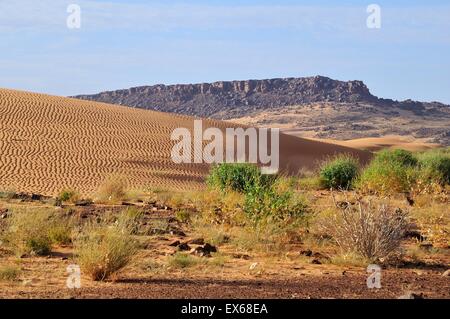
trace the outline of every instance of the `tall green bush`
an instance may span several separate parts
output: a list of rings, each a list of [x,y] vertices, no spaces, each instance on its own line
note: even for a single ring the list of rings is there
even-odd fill
[[[320,180],[323,187],[330,189],[349,189],[352,185],[352,183],[357,176],[359,168],[358,166],[359,164],[357,160],[349,155],[339,155],[322,164],[320,171]]]

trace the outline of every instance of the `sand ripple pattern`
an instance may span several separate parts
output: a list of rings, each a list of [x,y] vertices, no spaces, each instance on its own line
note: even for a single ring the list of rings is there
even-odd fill
[[[200,164],[179,165],[172,162],[170,155],[174,143],[170,139],[171,132],[178,127],[193,128],[193,117],[176,115],[87,101],[4,89],[0,89],[0,190],[13,189],[17,191],[36,192],[47,195],[54,195],[66,187],[72,187],[85,194],[90,194],[95,191],[104,179],[112,173],[125,176],[131,188],[159,187],[171,189],[194,189],[202,187],[204,177],[208,170],[208,166]],[[305,165],[310,166],[320,157],[339,151],[340,146],[332,146],[318,142],[306,141],[295,137],[281,136],[281,165],[294,171]],[[223,129],[231,124],[219,121],[205,121],[204,126],[215,126]],[[367,153],[355,151],[363,158],[367,158]]]

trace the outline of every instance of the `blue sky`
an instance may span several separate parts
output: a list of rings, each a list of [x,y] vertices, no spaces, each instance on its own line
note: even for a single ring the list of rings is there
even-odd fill
[[[401,100],[411,98],[416,100],[450,102],[450,3],[446,1],[377,1],[340,1],[248,0],[170,1],[116,0],[103,1],[79,0],[0,0],[0,87],[12,88],[61,95],[71,95],[162,83],[166,84],[208,82],[219,80],[235,80],[322,75],[341,80],[363,80],[376,96]],[[67,7],[71,2],[81,6],[81,29],[71,30],[66,27]],[[367,29],[367,6],[372,3],[381,5],[382,29]]]

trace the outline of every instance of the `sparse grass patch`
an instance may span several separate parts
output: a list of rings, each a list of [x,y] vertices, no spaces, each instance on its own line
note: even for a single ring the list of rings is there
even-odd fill
[[[177,211],[175,215],[176,219],[182,223],[190,223],[191,219],[191,212],[187,210],[184,209],[182,210]]]
[[[330,259],[330,263],[336,265],[344,266],[363,267],[367,267],[371,262],[371,260],[357,254],[353,253],[345,253],[343,254],[339,254],[331,257]]]
[[[118,201],[125,200],[127,195],[127,184],[126,180],[122,177],[116,175],[112,175],[107,178],[100,186],[97,192],[97,200],[109,202],[114,201]]]
[[[95,281],[103,281],[115,274],[129,264],[138,251],[137,244],[131,235],[131,231],[125,223],[113,226],[103,225],[95,225],[86,227],[83,232],[75,242],[75,250],[76,258],[83,272],[87,274]]]
[[[357,159],[349,155],[345,154],[341,154],[334,157],[326,161],[321,165],[320,172],[320,180],[323,187],[329,189],[346,190],[350,189],[355,178],[357,177],[359,168],[359,164]]]
[[[439,244],[445,247],[446,246],[450,245],[450,217],[448,203],[438,203],[429,198],[428,204],[421,207],[413,207],[411,215],[413,217],[420,229],[422,234],[431,242],[434,244]]]
[[[80,198],[80,195],[76,190],[72,189],[66,189],[62,191],[61,191],[58,196],[57,198],[63,202],[68,202],[73,203],[77,202]]]
[[[180,268],[184,269],[185,268],[192,267],[198,264],[199,262],[198,258],[195,257],[186,253],[177,252],[172,256],[170,256],[168,262],[169,266],[176,268]]]
[[[0,191],[0,199],[10,200],[13,199],[16,194],[16,191],[13,189],[5,189],[7,190]]]
[[[14,212],[8,221],[8,226],[6,231],[2,236],[7,245],[13,252],[19,256],[26,254],[27,255],[48,255],[51,250],[52,241],[49,235],[50,218],[51,214],[45,211],[39,211],[35,212]]]
[[[298,184],[299,189],[302,190],[308,191],[315,190],[320,190],[324,188],[320,177],[318,176],[312,176],[308,177],[303,177],[299,179]]]
[[[20,274],[21,270],[17,267],[11,266],[6,266],[8,265],[4,266],[1,266],[0,269],[0,282],[12,282],[17,280]]]
[[[54,219],[50,222],[48,231],[48,235],[53,245],[54,244],[64,246],[70,245],[72,242],[72,234],[73,224],[71,220],[67,218],[57,218],[59,219]]]

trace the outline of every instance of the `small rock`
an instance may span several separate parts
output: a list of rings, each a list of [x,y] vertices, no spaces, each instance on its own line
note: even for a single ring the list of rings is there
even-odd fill
[[[186,243],[182,243],[178,245],[178,249],[181,251],[186,251],[191,250],[191,247]]]
[[[318,259],[313,259],[311,263],[314,264],[320,265],[323,263]]]
[[[190,240],[186,243],[190,244],[197,245],[204,245],[204,239],[202,238],[198,238]]]
[[[68,260],[68,258],[66,257],[61,257],[62,262],[63,261]]]
[[[232,257],[237,259],[241,259],[248,260],[252,257],[248,256],[250,255],[237,253],[235,254],[233,254]]]
[[[419,294],[411,292],[407,292],[407,293],[397,298],[400,299],[424,299],[424,294],[422,293]]]
[[[191,253],[192,254],[202,257],[211,257],[211,256],[210,252],[207,251],[201,246],[194,248]]]
[[[217,248],[215,246],[211,245],[208,243],[206,243],[203,247],[204,250],[210,252],[217,252]]]
[[[174,247],[176,247],[180,245],[181,244],[179,240],[177,240],[169,244],[169,246]]]
[[[170,233],[172,235],[183,237],[187,236],[186,235],[183,231],[179,230],[171,230]]]
[[[43,196],[42,195],[33,193],[32,195],[31,193],[31,200],[34,201],[39,201],[41,200]]]
[[[130,202],[122,201],[121,204],[123,206],[135,206],[135,204]]]
[[[445,271],[442,275],[444,277],[450,277],[450,269],[449,269]]]
[[[75,202],[75,206],[91,206],[93,203],[93,201],[88,199],[83,199],[85,200],[80,200]]]
[[[309,249],[305,250],[304,250],[300,252],[300,254],[308,257],[312,256],[313,252]]]
[[[420,248],[428,250],[429,249],[433,248],[433,244],[429,242],[424,242],[419,245]]]
[[[329,257],[317,252],[316,252],[312,254],[312,257],[319,259],[321,259],[328,260],[329,258]]]

